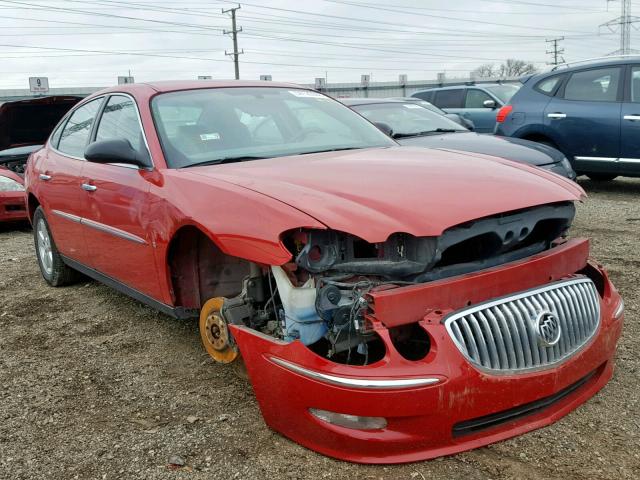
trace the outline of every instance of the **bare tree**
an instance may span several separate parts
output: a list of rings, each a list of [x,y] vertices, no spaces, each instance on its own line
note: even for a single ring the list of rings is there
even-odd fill
[[[501,78],[516,77],[536,72],[537,70],[533,63],[522,60],[514,59],[507,59],[506,61],[497,67],[493,64],[484,64],[473,70],[471,74],[473,78]]]
[[[500,66],[499,73],[500,77],[515,77],[533,73],[535,73],[537,70],[533,63],[522,60],[514,59],[507,59],[505,63]]]
[[[491,78],[496,76],[495,66],[492,64],[484,64],[474,69],[471,74],[472,78]]]

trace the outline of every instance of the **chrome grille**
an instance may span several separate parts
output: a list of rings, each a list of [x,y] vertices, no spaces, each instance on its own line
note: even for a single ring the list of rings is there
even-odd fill
[[[452,314],[445,318],[445,325],[449,334],[460,351],[470,362],[479,367],[496,373],[538,369],[560,362],[570,356],[587,343],[597,330],[600,320],[599,296],[593,282],[586,277],[555,283],[500,299],[481,304]],[[560,327],[560,339],[552,346],[547,346],[536,327],[536,322],[539,317],[550,313]]]

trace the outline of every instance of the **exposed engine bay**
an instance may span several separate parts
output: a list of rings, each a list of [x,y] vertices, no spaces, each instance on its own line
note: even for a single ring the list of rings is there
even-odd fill
[[[438,237],[416,237],[402,233],[394,233],[383,243],[370,243],[346,233],[327,230],[297,230],[286,234],[282,241],[292,254],[292,261],[282,266],[272,266],[266,270],[254,265],[245,279],[242,294],[225,302],[221,312],[228,323],[243,324],[284,341],[298,340],[318,354],[339,363],[367,365],[383,358],[386,348],[365,318],[369,308],[367,294],[375,289],[424,283],[485,269],[531,256],[552,248],[565,237],[575,215],[575,206],[570,202],[540,206],[471,221],[448,229]],[[389,332],[393,343],[406,358],[417,359],[428,350],[428,337],[422,329],[408,325]]]

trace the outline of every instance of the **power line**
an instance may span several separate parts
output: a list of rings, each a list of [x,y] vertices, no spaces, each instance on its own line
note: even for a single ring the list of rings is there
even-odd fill
[[[224,30],[222,34],[228,35],[232,35],[233,41],[233,49],[234,49],[232,53],[227,53],[226,50],[224,55],[233,56],[234,60],[235,74],[235,79],[238,80],[240,79],[239,70],[239,55],[244,53],[244,50],[240,51],[238,49],[238,41],[237,34],[243,31],[241,26],[238,30],[236,23],[236,11],[242,8],[239,4],[238,6],[233,8],[227,9],[221,9],[223,14],[231,13],[232,27],[231,31]]]
[[[562,59],[562,63],[566,62],[562,56],[565,50],[563,48],[559,48],[559,42],[564,40],[564,37],[557,37],[559,38],[549,39],[545,41],[548,43],[553,43],[552,51],[547,50],[546,53],[552,55],[553,59],[549,64],[553,65],[557,65],[560,63],[558,59]]]
[[[631,49],[631,27],[635,28],[634,24],[640,22],[640,17],[631,15],[631,0],[621,0],[621,16],[601,25],[601,27],[607,27],[610,31],[615,32],[619,29],[620,37],[620,48],[608,55],[627,55],[638,51]],[[607,0],[607,6],[612,0]]]
[[[481,24],[514,28],[539,30],[558,31],[558,29],[539,26],[532,26],[508,24],[480,20],[478,19],[465,19],[457,17],[430,14],[418,12],[408,12],[391,8],[386,8],[379,5],[381,4],[371,4],[359,3],[343,0],[323,0],[327,2],[372,9],[386,11],[394,13],[402,13],[417,16],[440,19],[477,24]],[[574,33],[588,33],[588,32],[565,30]]]

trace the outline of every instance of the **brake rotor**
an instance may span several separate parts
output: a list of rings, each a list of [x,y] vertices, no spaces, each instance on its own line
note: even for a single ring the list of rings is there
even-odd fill
[[[227,323],[220,312],[224,303],[224,298],[214,298],[207,301],[201,310],[199,324],[201,338],[204,346],[208,354],[217,362],[225,364],[233,362],[238,357],[239,353],[237,347],[233,341]]]

